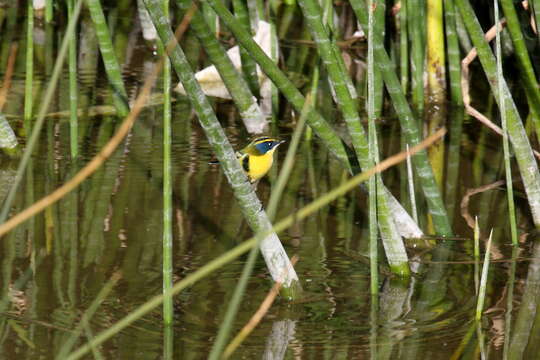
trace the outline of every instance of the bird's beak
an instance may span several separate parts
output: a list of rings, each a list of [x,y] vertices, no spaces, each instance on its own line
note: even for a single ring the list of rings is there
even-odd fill
[[[286,142],[285,140],[281,140],[278,142],[278,146]]]

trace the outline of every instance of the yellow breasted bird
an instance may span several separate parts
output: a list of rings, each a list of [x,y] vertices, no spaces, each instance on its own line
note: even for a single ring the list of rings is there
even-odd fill
[[[267,137],[258,137],[251,142],[251,143],[241,150],[237,152],[237,156],[250,181],[253,183],[265,176],[270,169],[273,163],[273,156],[274,152],[280,144],[284,143],[285,141]]]

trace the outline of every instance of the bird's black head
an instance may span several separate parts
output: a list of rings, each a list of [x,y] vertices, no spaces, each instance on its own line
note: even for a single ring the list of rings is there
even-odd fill
[[[259,153],[264,154],[278,146],[284,142],[283,140],[278,140],[274,138],[264,137],[260,138],[258,138],[253,141],[253,146],[257,149]]]

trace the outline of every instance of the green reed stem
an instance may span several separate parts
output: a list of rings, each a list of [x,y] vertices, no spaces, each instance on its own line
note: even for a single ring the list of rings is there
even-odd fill
[[[256,64],[254,60],[250,57],[246,50],[242,47],[240,47],[240,53],[242,68],[243,73],[247,82],[252,93],[257,94],[259,93],[259,83],[256,68]],[[232,3],[234,8],[234,12],[238,20],[244,27],[245,31],[251,32],[251,26],[250,22],[249,13],[246,4],[243,0],[233,0]]]
[[[205,21],[208,25],[211,32],[214,36],[218,36],[217,25],[218,19],[215,13],[213,12],[211,8],[207,3],[203,1],[203,2],[200,3],[200,10],[205,20]]]
[[[250,251],[241,275],[226,311],[225,316],[209,356],[209,360],[216,360],[220,358],[225,347],[231,331],[234,319],[237,313],[247,285],[259,253],[259,246],[254,246]],[[270,220],[274,219],[284,188],[289,178],[289,176],[293,168],[296,151],[302,134],[305,121],[305,115],[308,112],[303,112],[293,134],[292,140],[284,163],[272,192],[267,208],[267,213]],[[305,104],[310,104],[309,97]]]
[[[296,111],[302,112],[305,100],[302,94],[277,66],[262,50],[251,37],[249,33],[244,31],[242,27],[220,0],[210,0],[211,5],[224,23],[231,30],[239,44],[247,49],[249,53],[261,68],[279,89]],[[323,117],[312,106],[307,117],[307,123],[320,138],[329,150],[343,165],[349,172],[353,172],[348,158],[347,149],[342,141],[337,134]],[[390,208],[400,232],[408,234],[403,236],[416,237],[421,232],[417,226],[396,199],[391,195],[389,191],[385,188],[389,201]]]
[[[487,281],[490,262],[490,256],[491,246],[492,240],[493,230],[491,230],[490,234],[485,251],[484,261],[483,264],[481,277],[478,297],[476,310],[476,314],[475,318],[478,322],[481,318],[485,301],[485,297],[487,285]]]
[[[98,346],[128,326],[148,313],[161,304],[165,296],[173,296],[205,277],[229,263],[248,251],[258,243],[259,239],[263,239],[273,232],[280,232],[320,210],[323,207],[355,188],[375,173],[377,169],[373,168],[353,177],[339,187],[332,190],[318,198],[298,211],[286,217],[275,224],[273,228],[257,232],[255,236],[243,242],[239,245],[206,264],[174,285],[171,293],[157,295],[143,304],[120,320],[100,333],[88,343],[84,345],[68,356],[66,360],[73,360],[78,359],[90,351],[92,346]],[[392,164],[380,164],[385,166],[378,171],[383,171]],[[420,147],[410,150],[415,153]],[[393,164],[398,163],[395,160]]]
[[[424,84],[423,80],[425,53],[425,43],[421,30],[425,25],[425,18],[421,17],[420,7],[425,5],[424,0],[407,0],[406,2],[408,18],[408,27],[409,37],[411,44],[411,80],[412,100],[418,117],[422,118],[424,106]]]
[[[459,41],[457,33],[457,17],[459,17],[455,10],[454,0],[445,0],[444,5],[445,29],[447,57],[450,86],[450,101],[451,103],[449,115],[449,139],[446,166],[445,200],[449,218],[452,224],[455,211],[457,192],[459,186],[460,160],[463,122],[464,117],[462,91],[461,90],[461,58],[459,46]]]
[[[285,1],[284,7],[281,11],[280,20],[280,27],[278,31],[278,35],[279,39],[285,39],[289,30],[290,26],[294,19],[295,11],[297,7],[296,1],[290,1],[292,2]]]
[[[25,89],[24,112],[24,129],[27,137],[30,133],[31,129],[31,122],[33,114],[33,91],[34,53],[34,42],[33,38],[34,24],[34,14],[32,1],[28,1],[27,6],[27,21],[26,44],[26,57],[25,61],[26,65],[25,72]]]
[[[231,60],[224,49],[210,29],[203,16],[200,11],[195,11],[192,17],[190,25],[193,31],[200,41],[206,52],[211,62],[216,68],[235,103],[248,132],[251,133],[261,133],[268,129],[266,120],[254,98],[247,83],[234,66]],[[189,0],[180,0],[184,7],[192,2]]]
[[[271,223],[263,209],[261,203],[247,179],[246,175],[237,159],[236,155],[215,115],[211,106],[195,78],[182,49],[178,44],[170,28],[168,17],[165,17],[157,0],[146,0],[145,3],[157,30],[161,41],[168,44],[169,58],[175,71],[180,79],[210,144],[213,148],[231,186],[243,214],[249,226],[256,232],[271,229]],[[291,292],[291,297],[296,297],[295,289],[300,289],[298,278],[282,245],[275,233],[272,233],[261,242],[261,249],[268,268],[274,280],[283,282],[283,291]]]
[[[374,107],[375,110],[374,115],[377,118],[381,117],[382,110],[383,106],[384,84],[381,72],[377,67],[373,67],[374,75],[373,73]],[[386,10],[386,6],[385,1],[375,1],[372,3],[376,4],[376,8],[374,10],[374,21],[373,28],[376,33],[380,34],[384,42],[386,31],[385,24]],[[339,52],[336,54],[340,54]]]
[[[78,91],[77,68],[77,40],[75,35],[70,37],[68,61],[69,71],[69,78],[70,122],[70,150],[72,159],[76,158],[78,154]],[[68,19],[72,18],[73,14],[74,0],[67,0],[68,14]]]
[[[479,280],[478,276],[479,272],[480,248],[480,230],[477,216],[475,216],[474,233],[473,238],[474,236],[474,246],[473,255],[474,261],[475,291],[476,295],[478,295],[479,287]]]
[[[445,49],[443,7],[443,0],[426,0],[426,7],[427,11],[426,16],[427,37],[426,42],[427,47],[426,66],[427,90],[425,95],[427,99],[426,107],[427,107],[425,119],[427,123],[427,133],[429,134],[446,125],[447,112],[446,107],[447,100],[446,80]],[[445,168],[444,160],[446,151],[444,141],[428,149],[428,154],[432,169],[437,183],[442,193]]]
[[[443,4],[443,0],[427,0],[426,4],[427,10],[426,19],[426,23],[428,38],[426,39],[427,51],[426,67],[428,88],[428,99],[429,103],[437,103],[443,106],[446,101],[446,81],[445,76],[446,72],[445,61],[445,50]],[[429,118],[430,122],[434,116],[430,113]],[[435,112],[440,114],[440,111]]]
[[[65,35],[63,39],[59,50],[51,77],[43,99],[40,103],[40,107],[30,136],[27,141],[25,150],[19,163],[13,183],[6,198],[0,213],[0,223],[4,223],[9,212],[33,150],[39,138],[40,133],[46,114],[54,96],[59,77],[62,71],[63,63],[67,52],[70,36],[74,36],[76,22],[79,16],[81,8],[82,0],[78,0],[75,5],[72,19],[69,20]]]
[[[468,0],[455,0],[469,34],[477,50],[479,58],[496,100],[500,105],[500,100],[504,99],[505,104],[504,107],[506,115],[508,128],[508,134],[513,147],[527,196],[528,202],[532,213],[533,221],[537,229],[540,229],[540,173],[524,128],[518,112],[506,82],[503,82],[503,96],[499,97],[499,92],[497,80],[496,62],[492,52],[484,37],[484,33]]]
[[[527,95],[531,109],[536,115],[540,114],[540,90],[530,57],[527,49],[521,27],[514,5],[513,1],[509,0],[501,0],[501,4],[503,9],[507,24],[507,29],[508,29],[519,65],[518,69],[520,70],[523,86]],[[536,134],[540,139],[540,122],[535,122],[536,128]]]
[[[406,142],[412,145],[417,145],[420,141],[420,132],[415,118],[403,93],[392,63],[382,44],[382,40],[380,34],[374,33],[374,40],[375,45],[374,50],[375,60],[382,73],[387,90],[391,97],[395,109],[400,121],[402,130],[406,138]],[[421,186],[427,201],[430,213],[432,217],[436,232],[444,236],[452,236],[452,230],[449,221],[442,199],[441,194],[434,177],[433,171],[429,163],[426,151],[421,151],[412,158],[419,177]],[[360,23],[364,29],[368,29],[367,24],[368,18],[367,11],[362,1],[354,0],[351,4]]]
[[[277,210],[280,203],[279,203],[291,172],[294,166],[296,155],[300,140],[302,136],[306,119],[307,112],[302,112],[292,135],[291,141],[279,175],[272,189],[272,193],[267,206],[267,212],[270,219],[274,221]],[[312,104],[312,94],[308,94],[306,101],[306,108]]]
[[[510,223],[512,243],[515,247],[518,243],[516,218],[513,192],[512,173],[510,160],[511,156],[507,130],[507,122],[504,99],[502,98],[504,77],[502,67],[501,36],[502,29],[499,20],[499,7],[498,0],[494,0],[494,17],[497,29],[496,38],[496,56],[497,78],[499,98],[501,122],[503,134],[503,146],[506,186],[507,192],[508,212]]]
[[[333,87],[338,105],[343,114],[353,145],[356,154],[362,169],[368,168],[376,159],[373,152],[376,148],[369,152],[369,144],[357,110],[356,96],[351,80],[347,74],[341,54],[334,41],[330,39],[327,29],[322,22],[322,11],[316,0],[301,0],[299,2],[322,60],[328,72],[329,78]],[[377,183],[377,206],[378,220],[388,261],[392,270],[403,275],[409,275],[407,253],[390,214],[388,207],[387,195],[383,188],[382,179],[374,179]],[[374,98],[382,96],[382,92],[378,91],[375,74],[371,74],[373,82],[371,90],[373,91],[373,119],[377,116],[377,102]]]
[[[456,16],[458,16],[455,11],[454,0],[445,0],[444,5],[445,33],[448,66],[448,70],[450,82],[450,97],[452,105],[463,106],[463,103],[461,87],[461,58],[459,46],[459,42],[456,30]]]
[[[380,94],[375,92],[375,72],[373,50],[374,16],[375,17],[373,8],[378,5],[378,0],[369,0],[368,30],[367,77],[367,104],[370,160],[371,164],[375,164],[379,162],[379,152],[377,144],[377,134],[375,124],[376,119],[375,108],[375,97]],[[368,184],[369,200],[369,244],[370,266],[370,291],[372,296],[378,294],[378,246],[377,215],[377,183],[376,178],[379,174],[375,176],[370,177]]]
[[[120,117],[125,117],[129,113],[129,109],[127,93],[124,86],[120,66],[114,51],[113,45],[109,30],[101,5],[100,0],[86,0],[86,3],[96,30],[100,50],[109,82],[113,91],[113,100]]]
[[[399,26],[400,48],[400,79],[402,88],[404,93],[407,94],[408,90],[409,82],[409,52],[407,24],[408,21],[407,16],[407,4],[408,0],[400,1],[402,5],[400,9],[399,16]]]
[[[52,22],[53,14],[53,0],[45,0],[45,19],[46,23],[50,23]]]
[[[172,203],[172,179],[171,146],[172,133],[171,126],[171,65],[162,42],[158,42],[158,46],[160,53],[163,57],[163,164],[163,266],[162,270],[163,282],[163,293],[170,293],[173,285],[173,255],[172,214],[173,210]],[[174,312],[173,305],[173,300],[170,296],[164,298],[163,307],[163,321],[166,333],[173,329],[172,328]],[[164,359],[168,359],[172,358],[173,352],[173,344],[170,337],[164,337]],[[169,18],[169,0],[162,0],[163,13],[165,17]]]

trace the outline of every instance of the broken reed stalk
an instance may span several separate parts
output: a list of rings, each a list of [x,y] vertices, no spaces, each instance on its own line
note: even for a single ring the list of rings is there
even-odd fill
[[[487,281],[490,262],[490,257],[492,240],[493,228],[490,233],[489,237],[485,251],[484,260],[483,264],[478,296],[477,303],[475,319],[479,322],[481,320],[485,299],[487,285]]]

